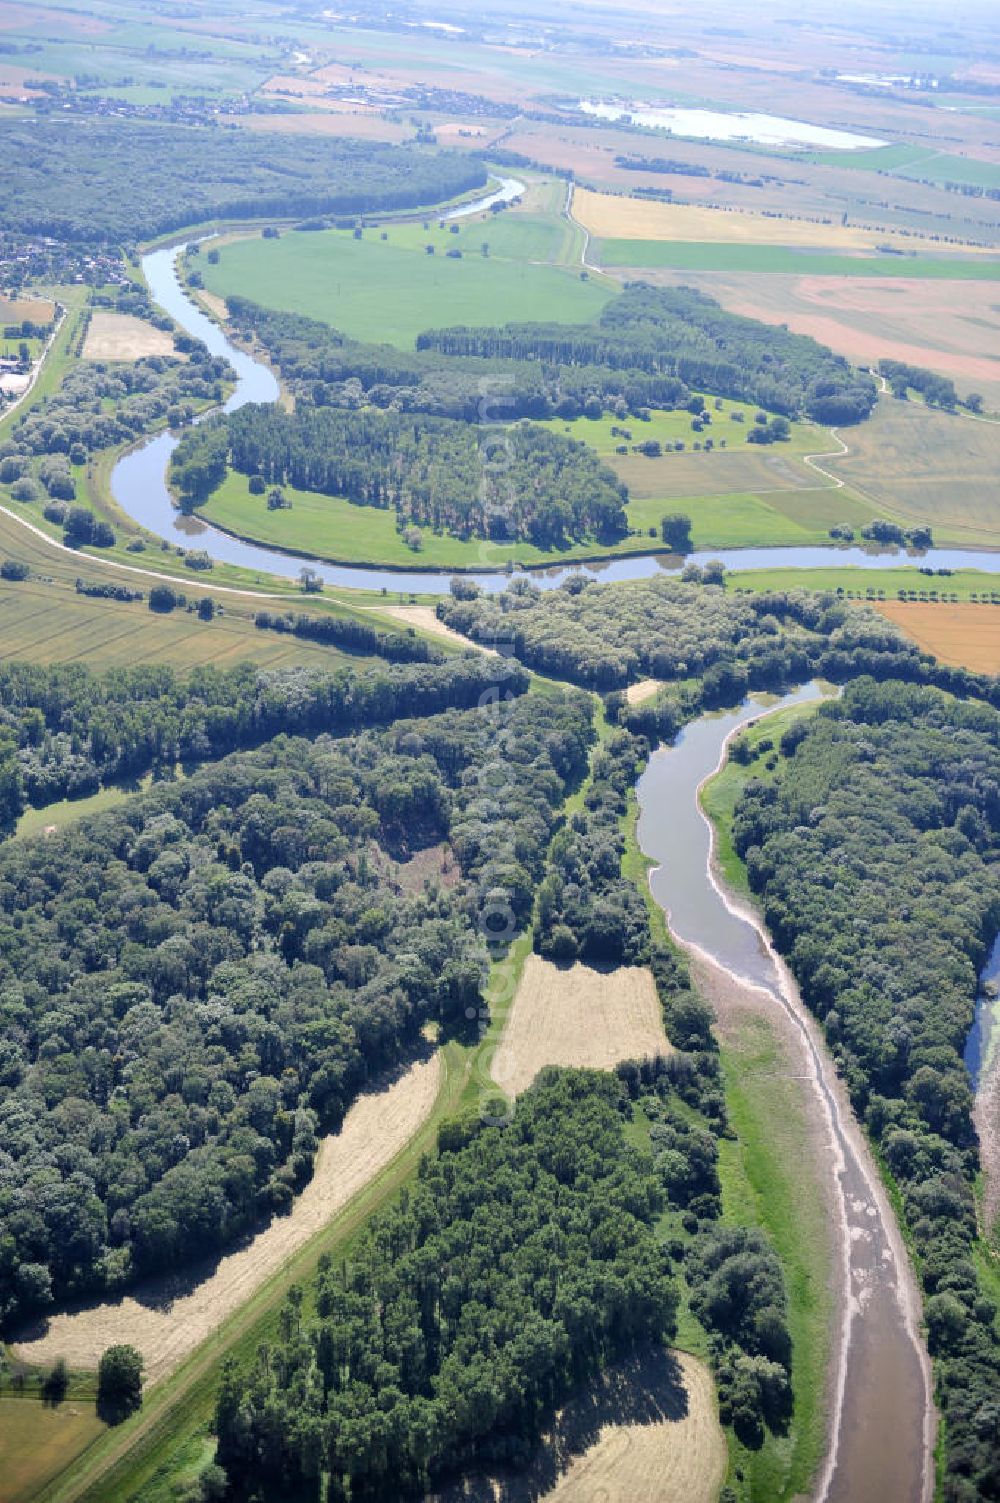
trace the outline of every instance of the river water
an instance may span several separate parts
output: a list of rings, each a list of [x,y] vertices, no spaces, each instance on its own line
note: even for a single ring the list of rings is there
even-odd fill
[[[179,545],[203,547],[217,562],[238,565],[257,574],[296,578],[305,562],[327,583],[338,587],[447,594],[452,573],[350,566],[303,558],[229,536],[196,517],[179,513],[166,486],[166,469],[177,440],[165,432],[120,459],[111,476],[112,495],[124,512],[150,531]],[[887,563],[914,562],[906,554],[893,551],[870,552],[862,547],[747,548],[694,553],[684,560],[668,555],[645,555],[530,571],[540,588],[557,587],[568,575],[584,571],[601,581],[619,581],[678,573],[685,563],[718,559],[729,569],[861,567],[882,569]],[[203,341],[213,354],[226,357],[237,371],[237,385],[226,405],[228,411],[249,402],[276,401],[279,387],[271,370],[233,345],[216,325],[190,301],[175,271],[178,247],[148,253],[141,264],[153,299],[187,332]],[[974,568],[1000,574],[1000,552],[942,549],[923,556],[936,568]],[[509,580],[503,571],[489,567],[489,544],[483,544],[484,570],[469,574],[488,592],[503,590]],[[452,212],[472,213],[524,187],[514,179],[501,179],[499,188],[490,196]]]
[[[723,891],[713,875],[711,827],[699,804],[699,788],[721,763],[728,736],[768,710],[817,699],[821,690],[813,683],[777,701],[754,695],[735,711],[703,717],[684,729],[674,745],[656,750],[638,784],[638,841],[644,853],[659,864],[649,874],[652,893],[666,914],[671,933],[682,946],[731,974],[754,1009],[792,1040],[790,1069],[802,1080],[811,1120],[824,1126],[825,1142],[818,1169],[831,1210],[843,1321],[835,1337],[830,1451],[814,1496],[822,1503],[917,1503],[931,1493],[929,1375],[917,1332],[918,1299],[901,1241],[869,1150],[859,1130],[818,1029],[801,1002],[794,981],[769,942],[756,914]]]

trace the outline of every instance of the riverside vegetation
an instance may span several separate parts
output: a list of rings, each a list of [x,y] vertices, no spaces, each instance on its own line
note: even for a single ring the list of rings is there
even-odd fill
[[[673,1053],[601,1073],[548,1070],[495,1125],[470,1109],[441,1121],[434,1150],[363,1230],[289,1295],[260,1346],[220,1374],[202,1353],[200,1419],[150,1403],[153,1430],[182,1432],[201,1456],[212,1406],[218,1459],[200,1474],[162,1467],[151,1487],[194,1498],[388,1498],[526,1461],[556,1407],[630,1347],[688,1337],[712,1364],[721,1419],[744,1448],[781,1447],[794,1428],[789,1300],[779,1257],[759,1229],[722,1223],[718,1163],[732,1136],[712,1020],[627,876],[629,793],[651,746],[701,711],[821,673],[849,685],[844,707],[775,755],[771,790],[748,789],[736,832],[752,874],[899,1188],[920,1261],[946,1427],[942,1466],[949,1503],[996,1493],[996,1313],[978,1267],[972,1187],[977,1164],[958,1052],[977,965],[995,921],[995,680],[940,667],[883,621],[822,595],[732,595],[712,567],[672,580],[605,591],[580,577],[544,597],[523,580],[489,601],[465,582],[438,614],[481,644],[506,643],[522,662],[472,655],[447,660],[424,640],[341,617],[258,611],[255,624],[383,658],[371,671],[217,672],[0,669],[0,822],[9,830],[23,808],[152,774],[163,781],[65,832],[0,848],[0,1315],[6,1332],[75,1299],[115,1296],[150,1272],[184,1273],[289,1208],[310,1176],[319,1133],[335,1130],[360,1091],[440,1038],[454,1057],[486,1011],[490,914],[502,903],[521,946],[555,959],[650,966]],[[84,464],[164,422],[187,429],[174,476],[193,504],[235,463],[253,496],[298,484],[395,510],[400,526],[556,546],[623,535],[627,491],[586,447],[527,425],[511,432],[517,505],[467,499],[482,423],[685,409],[700,423],[704,390],[766,408],[757,441],[783,442],[791,418],[858,423],[873,410],[875,383],[816,342],[730,314],[696,291],[635,286],[614,297],[592,323],[432,329],[407,350],[350,340],[321,324],[230,300],[234,326],[265,347],[295,398],[295,411],[249,409],[190,431],[193,411],[222,397],[231,372],[182,335],[171,357],[70,373],[5,436],[0,482],[43,504],[72,544],[113,542],[85,505]],[[4,126],[11,170],[0,195],[6,237],[53,234],[100,253],[216,217],[298,217],[304,230],[473,192],[487,177],[478,157],[405,146],[55,118]],[[143,293],[126,287],[94,298],[158,322]],[[844,865],[855,883],[850,911],[823,902]],[[658,695],[632,706],[622,691],[644,675],[663,681]],[[131,1368],[130,1402],[138,1402],[141,1364],[121,1351],[101,1364]],[[99,1472],[90,1495],[132,1484]],[[579,687],[532,683],[529,667]],[[592,693],[605,693],[598,746]]]
[[[248,477],[246,494],[225,486],[224,527],[282,545],[282,523],[260,518],[265,506],[280,513],[318,493],[363,506],[394,509],[397,529],[418,553],[424,528],[466,542],[473,536],[501,543],[527,543],[544,552],[586,545],[617,549],[631,531],[627,484],[587,444],[534,426],[534,419],[637,419],[631,451],[658,458],[664,445],[641,435],[653,409],[681,409],[685,427],[708,436],[693,443],[707,451],[730,440],[712,437],[704,392],[759,405],[758,421],[737,430],[743,443],[782,445],[791,437],[789,417],[841,423],[863,421],[876,401],[875,383],[815,341],[726,313],[713,300],[689,289],[660,289],[636,283],[609,301],[593,324],[514,324],[492,329],[436,329],[418,335],[416,350],[360,342],[308,317],[268,310],[235,295],[228,298],[229,315],[242,337],[259,341],[296,398],[293,415],[274,407],[248,407],[186,436],[173,458],[171,477],[184,505],[195,507],[213,499],[231,470]],[[285,523],[288,544],[300,550],[310,535],[316,552],[342,557],[352,517],[319,508],[304,526]],[[504,445],[503,474],[481,460]],[[642,537],[651,532],[648,505],[642,509]],[[686,447],[675,438],[666,449]]]
[[[987,1283],[980,1254],[974,1186],[981,1165],[971,1117],[972,1096],[961,1053],[973,1019],[978,977],[1000,922],[997,876],[1000,863],[1000,715],[990,705],[962,702],[931,688],[860,678],[848,685],[840,701],[788,726],[776,747],[758,740],[755,755],[769,770],[761,780],[751,776],[736,807],[731,834],[776,945],[786,955],[807,1003],[820,1019],[853,1099],[896,1186],[926,1296],[924,1313],[945,1430],[944,1497],[952,1503],[997,1495],[1000,1424],[996,1401],[1000,1362],[995,1279]],[[734,743],[735,760],[747,762],[749,742]]]

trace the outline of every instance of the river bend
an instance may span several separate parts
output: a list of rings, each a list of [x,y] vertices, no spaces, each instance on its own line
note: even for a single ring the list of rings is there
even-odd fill
[[[166,484],[167,466],[177,439],[164,432],[124,456],[113,469],[110,486],[117,505],[142,527],[177,544],[205,549],[216,562],[236,565],[258,574],[296,579],[305,563],[328,584],[345,588],[446,594],[453,571],[407,570],[341,565],[305,558],[231,536],[196,517],[182,514],[174,505]],[[807,546],[785,548],[763,547],[697,552],[682,560],[670,555],[641,555],[532,570],[531,577],[542,589],[558,586],[568,575],[585,571],[600,581],[632,580],[677,572],[686,564],[718,559],[729,569],[875,567],[914,561],[899,551],[872,553],[860,547]],[[176,262],[181,246],[147,253],[141,264],[152,297],[187,333],[202,340],[213,354],[225,357],[237,372],[237,386],[225,406],[229,411],[249,402],[270,402],[278,399],[279,386],[271,370],[231,343],[219,327],[192,302],[178,278]],[[1000,552],[936,548],[923,557],[937,569],[973,568],[1000,574]],[[454,216],[479,210],[523,187],[513,179],[503,179],[495,194],[452,212]],[[501,591],[509,581],[505,572],[486,568],[469,574],[487,592]]]
[[[638,841],[645,854],[659,863],[650,873],[650,886],[676,941],[692,955],[722,969],[764,1017],[788,1030],[810,1108],[825,1140],[820,1173],[835,1220],[831,1239],[839,1316],[833,1338],[827,1457],[813,1495],[821,1503],[919,1503],[932,1497],[934,1413],[929,1362],[919,1333],[920,1297],[900,1233],[869,1148],[859,1128],[816,1023],[803,1004],[793,977],[775,950],[754,910],[725,890],[715,872],[713,830],[700,805],[700,787],[722,764],[731,735],[769,708],[758,695],[734,711],[703,717],[683,730],[674,745],[656,750],[639,782]],[[782,698],[774,709],[819,698],[815,683]]]

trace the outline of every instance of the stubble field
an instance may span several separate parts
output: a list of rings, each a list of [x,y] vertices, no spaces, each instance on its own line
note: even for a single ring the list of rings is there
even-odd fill
[[[670,1046],[664,1031],[661,1008],[651,972],[647,968],[629,967],[599,970],[583,964],[557,965],[532,953],[526,960],[517,993],[492,1065],[491,1075],[506,1093],[514,1097],[525,1089],[545,1065],[610,1069],[620,1061],[669,1052]]]
[[[875,607],[909,636],[924,650],[946,663],[993,675],[1000,673],[1000,611],[990,605],[975,603],[935,603],[884,601]]]

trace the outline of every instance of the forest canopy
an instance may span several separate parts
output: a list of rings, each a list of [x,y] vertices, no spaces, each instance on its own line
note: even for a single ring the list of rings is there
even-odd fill
[[[481,1013],[488,915],[502,902],[516,928],[526,922],[565,789],[582,772],[593,732],[587,700],[571,692],[486,700],[485,707],[395,722],[390,729],[308,741],[281,736],[255,753],[230,758],[48,838],[0,847],[0,1320],[11,1321],[78,1294],[121,1288],[139,1274],[177,1267],[218,1248],[288,1204],[310,1175],[319,1133],[334,1130],[363,1084],[415,1051],[423,1024],[433,1020],[447,1038]],[[394,864],[432,847],[458,868],[451,881],[427,881],[416,891],[396,880]],[[493,796],[498,777],[505,791],[502,810]],[[447,668],[414,671],[450,678]]]
[[[623,417],[650,407],[680,407],[697,391],[753,402],[776,413],[831,423],[853,423],[868,416],[876,400],[875,384],[868,375],[857,375],[843,358],[809,337],[726,312],[716,301],[689,288],[666,289],[633,284],[606,305],[597,321],[588,325],[532,324],[430,330],[418,336],[416,351],[360,342],[305,316],[267,310],[241,297],[231,295],[226,302],[236,327],[259,338],[299,396],[322,405],[354,405],[360,391],[369,403],[474,420],[481,419],[485,389],[490,419],[598,416],[607,409]]]
[[[718,1073],[687,1056],[626,1064],[616,1077],[587,1070],[544,1070],[502,1127],[465,1119],[442,1128],[439,1154],[424,1160],[414,1185],[373,1220],[346,1266],[324,1261],[315,1289],[293,1291],[281,1312],[279,1348],[260,1354],[250,1374],[227,1370],[217,1404],[218,1456],[237,1495],[255,1485],[265,1499],[387,1500],[426,1494],[451,1477],[529,1461],[540,1431],[560,1402],[622,1353],[672,1336],[682,1268],[720,1361],[721,1415],[752,1448],[761,1445],[765,1427],[781,1431],[790,1408],[790,1354],[782,1273],[767,1240],[752,1231],[721,1229],[717,1138],[725,1122],[702,1112]],[[647,1126],[648,1146],[638,1147],[629,1129],[638,1116]]]
[[[354,214],[435,204],[486,184],[487,173],[478,158],[410,145],[395,145],[351,139],[243,132],[239,130],[116,121],[42,119],[4,124],[0,133],[4,170],[0,185],[0,219],[8,230],[84,242],[117,242],[128,244],[217,217],[246,218]]]
[[[803,592],[736,593],[706,579],[696,568],[691,579],[656,578],[601,588],[582,574],[570,577],[561,588],[541,590],[526,579],[515,580],[505,591],[439,601],[437,613],[448,625],[484,645],[497,645],[538,671],[601,691],[616,691],[643,677],[672,681],[700,680],[691,690],[693,705],[734,704],[751,688],[773,688],[804,681],[817,672],[838,682],[860,673],[928,680],[985,695],[998,693],[995,681],[936,664],[881,616],[849,606],[833,597]],[[646,731],[669,738],[675,728],[637,717]]]
[[[490,357],[639,370],[655,376],[669,376],[721,396],[749,401],[790,417],[805,415],[825,423],[852,423],[868,416],[878,396],[873,378],[855,374],[846,360],[810,337],[726,311],[715,300],[692,288],[655,288],[635,282],[605,306],[595,324],[580,326],[545,324],[510,324],[500,328],[458,328],[433,330],[418,336],[418,350],[434,349],[449,355]]]

